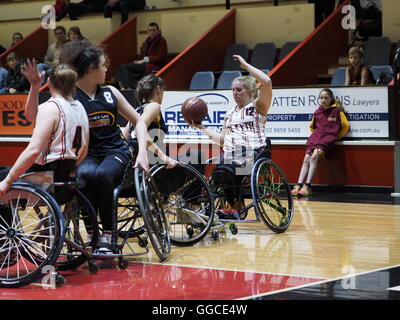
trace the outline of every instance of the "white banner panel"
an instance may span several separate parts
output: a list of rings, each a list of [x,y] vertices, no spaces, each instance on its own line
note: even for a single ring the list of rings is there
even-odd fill
[[[388,87],[345,87],[332,89],[334,93],[342,103],[349,116],[350,130],[346,137],[357,138],[389,138],[389,130]],[[285,139],[298,138],[307,139],[311,133],[309,127],[313,113],[319,105],[318,100],[319,94],[322,88],[290,88],[286,89],[274,89],[271,107],[269,111],[266,129],[268,137]],[[219,132],[222,128],[224,117],[227,111],[235,105],[231,90],[216,91],[165,91],[164,96],[162,110],[163,115],[169,130],[166,142],[173,141],[180,143],[208,141],[208,137],[202,134],[199,130],[192,128],[186,124],[180,112],[182,103],[187,99],[194,96],[202,98],[207,103],[209,111],[208,116],[203,122],[205,126],[213,128]]]

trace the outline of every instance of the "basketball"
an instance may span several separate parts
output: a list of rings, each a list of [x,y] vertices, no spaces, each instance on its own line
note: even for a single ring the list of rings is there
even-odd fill
[[[192,122],[199,123],[204,120],[208,113],[208,109],[207,105],[205,101],[201,99],[196,97],[192,97],[184,101],[181,108],[181,112],[183,117],[186,121],[190,123]]]

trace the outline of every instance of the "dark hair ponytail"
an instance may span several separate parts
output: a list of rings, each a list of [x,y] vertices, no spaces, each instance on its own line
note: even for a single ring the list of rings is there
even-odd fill
[[[66,64],[70,66],[71,68],[77,72],[79,78],[83,77],[89,70],[90,66],[93,66],[94,68],[98,68],[100,63],[100,58],[104,53],[102,48],[96,46],[87,40],[83,40],[79,41],[69,41],[64,45],[60,55],[60,63]]]
[[[136,89],[136,95],[137,101],[139,105],[146,102],[149,102],[152,97],[153,97],[154,93],[154,91],[157,87],[158,86],[163,89],[165,88],[165,84],[163,79],[153,74],[149,74],[142,78],[138,83]]]

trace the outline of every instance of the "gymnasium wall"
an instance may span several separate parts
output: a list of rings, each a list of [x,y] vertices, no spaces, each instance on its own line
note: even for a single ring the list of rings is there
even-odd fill
[[[396,42],[400,40],[400,16],[399,12],[400,6],[400,0],[382,0],[382,17],[383,21],[382,28],[383,35],[388,36],[392,42]]]
[[[281,1],[281,6],[273,7],[273,1],[231,1],[231,8],[237,7],[237,35],[236,42],[246,43],[252,49],[257,42],[268,41],[274,41],[279,48],[285,41],[301,40],[313,30],[313,4],[303,4],[307,1],[288,1],[291,5],[286,5]],[[138,50],[147,36],[147,27],[149,23],[154,21],[159,23],[164,36],[168,40],[169,52],[174,53],[180,52],[194,41],[227,13],[225,9],[225,1],[218,0],[200,1],[192,1],[184,0],[179,5],[179,9],[172,9],[179,4],[170,0],[160,0],[157,8],[162,8],[161,2],[165,4],[164,9],[169,2],[172,6],[168,9],[140,11],[130,13],[130,17],[137,15],[138,39]],[[50,2],[46,1],[30,1],[25,8],[23,2],[12,5],[0,4],[0,44],[7,48],[9,47],[11,35],[17,30],[25,36],[40,25],[40,8]],[[90,15],[75,21],[70,21],[68,17],[57,23],[64,26],[67,30],[70,26],[76,25],[80,27],[84,36],[98,43],[119,26],[120,16],[117,12],[112,19],[104,19],[101,14]],[[53,36],[50,32],[49,43],[53,42]],[[16,12],[18,12],[19,21],[11,20],[16,18]],[[210,7],[204,7],[209,3],[214,5]],[[149,6],[153,1],[148,1]]]

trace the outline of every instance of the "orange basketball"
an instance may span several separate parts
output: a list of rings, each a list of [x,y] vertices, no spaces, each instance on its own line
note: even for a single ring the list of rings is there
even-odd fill
[[[208,110],[207,103],[203,100],[199,98],[195,97],[192,97],[184,101],[181,108],[181,112],[183,117],[186,121],[190,123],[190,122],[201,123],[207,115],[208,114]]]

